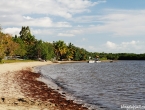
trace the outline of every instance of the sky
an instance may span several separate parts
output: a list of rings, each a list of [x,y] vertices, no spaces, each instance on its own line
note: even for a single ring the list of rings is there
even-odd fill
[[[145,0],[8,0],[0,0],[0,24],[3,29],[2,31],[9,34],[13,35],[19,35],[22,26],[29,26],[31,30],[32,35],[34,35],[36,39],[40,39],[44,41],[51,42],[55,41],[62,40],[66,43],[70,43],[70,42],[76,46],[83,48],[90,52],[94,52],[117,53],[145,53]]]

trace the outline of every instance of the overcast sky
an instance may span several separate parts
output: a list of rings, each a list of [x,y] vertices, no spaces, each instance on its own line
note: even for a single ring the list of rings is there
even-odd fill
[[[38,39],[43,39],[41,40],[51,42],[54,41],[62,40],[67,43],[71,42],[76,46],[82,47],[91,52],[105,52],[118,53],[122,52],[133,53],[145,53],[145,0],[0,0],[0,24],[3,29],[3,32],[9,33],[13,35],[18,34],[18,36],[22,26],[29,26],[33,35]]]

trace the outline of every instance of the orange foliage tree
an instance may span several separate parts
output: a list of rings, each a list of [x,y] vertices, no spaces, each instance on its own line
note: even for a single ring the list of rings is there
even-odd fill
[[[1,30],[1,27],[0,30],[0,63],[4,57],[7,56],[14,56],[15,55],[15,51],[18,49],[19,45],[18,43],[14,42],[12,36],[8,34],[3,33]]]

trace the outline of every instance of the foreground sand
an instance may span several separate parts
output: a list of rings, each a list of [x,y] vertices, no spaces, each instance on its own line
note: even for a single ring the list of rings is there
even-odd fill
[[[75,103],[71,100],[66,100],[64,95],[59,93],[51,88],[49,88],[46,84],[42,82],[37,80],[37,78],[41,77],[41,74],[35,73],[25,68],[43,65],[52,64],[52,62],[28,62],[26,63],[21,63],[1,64],[0,67],[0,110],[88,110],[80,104],[77,104]]]

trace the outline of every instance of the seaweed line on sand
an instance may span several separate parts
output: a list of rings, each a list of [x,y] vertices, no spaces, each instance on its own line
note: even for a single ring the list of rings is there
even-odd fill
[[[18,71],[18,73],[15,77],[15,78],[18,82],[19,86],[21,87],[21,91],[28,100],[29,98],[31,104],[36,103],[37,101],[37,105],[42,106],[42,105],[46,107],[47,107],[47,105],[55,107],[55,110],[57,109],[60,110],[87,110],[89,109],[85,107],[84,108],[82,104],[78,104],[73,102],[73,100],[66,100],[66,98],[61,94],[53,89],[48,87],[45,83],[37,80],[37,78],[41,77],[41,75],[42,74],[33,72],[29,69],[24,70]]]

